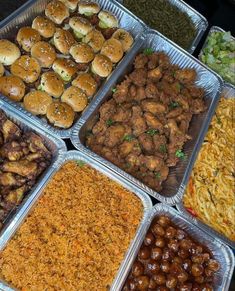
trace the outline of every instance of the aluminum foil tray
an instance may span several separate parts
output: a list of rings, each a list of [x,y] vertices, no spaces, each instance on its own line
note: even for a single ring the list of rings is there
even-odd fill
[[[194,25],[196,29],[196,35],[190,47],[187,51],[192,54],[196,48],[206,30],[208,26],[208,22],[205,17],[201,15],[201,14],[186,3],[184,1],[180,0],[168,0],[171,4],[175,6],[180,10],[186,13],[190,18]],[[123,3],[123,0],[115,0],[121,3]]]
[[[136,195],[141,201],[143,205],[143,216],[135,236],[132,241],[129,248],[126,253],[123,261],[116,276],[110,289],[110,291],[118,291],[114,288],[121,279],[122,279],[122,275],[125,271],[127,267],[132,256],[132,249],[135,241],[139,241],[145,228],[145,226],[149,218],[149,215],[152,208],[152,204],[151,200],[147,194],[130,183],[125,180],[125,179],[104,166],[99,164],[99,162],[93,160],[93,158],[86,155],[86,154],[76,151],[68,151],[64,156],[56,165],[55,167],[51,168],[51,172],[46,181],[41,185],[40,189],[24,210],[21,219],[19,224],[18,222],[17,228],[19,227],[39,198],[43,190],[46,186],[48,182],[58,170],[64,163],[70,160],[80,160],[84,162],[94,168],[99,172],[105,175],[111,179],[117,182],[130,191]],[[6,282],[0,281],[0,290],[6,291],[15,290],[6,284]],[[0,251],[5,246],[7,242],[11,238],[7,237],[5,241],[0,241]]]
[[[5,38],[14,41],[18,30],[20,27],[28,25],[31,26],[32,22],[35,17],[39,15],[43,15],[46,6],[51,0],[30,0],[17,10],[2,22],[0,26],[0,39]],[[130,32],[136,41],[143,32],[145,28],[144,23],[141,21],[121,5],[118,3],[111,0],[108,1],[104,0],[93,0],[98,3],[99,3],[103,10],[104,9],[110,11],[116,15],[119,21],[119,27],[123,28]],[[56,128],[48,123],[46,120],[35,116],[22,108],[19,104],[11,101],[7,98],[0,95],[0,98],[9,103],[13,105],[17,110],[22,112],[30,119],[41,127],[51,131],[54,134],[62,138],[69,138],[70,135],[73,129],[79,121],[79,117],[78,119],[71,128],[67,129],[62,129]],[[102,91],[103,87],[107,85],[111,80],[116,71],[121,63],[125,63],[128,53],[124,57],[110,76],[103,84],[93,98],[89,105],[87,106],[86,110],[94,105],[98,94]]]
[[[201,59],[203,52],[204,48],[205,48],[208,41],[208,39],[214,31],[215,32],[224,32],[226,31],[221,28],[217,26],[212,26],[210,30],[209,31],[208,35],[203,45],[198,57],[200,61],[202,61]],[[224,82],[229,85],[235,89],[235,85],[232,84],[226,81]],[[235,42],[235,37],[232,37],[234,40]]]
[[[112,80],[103,90],[96,102],[96,107],[90,107],[85,113],[81,119],[79,124],[74,127],[71,138],[72,142],[76,148],[84,152],[121,175],[158,200],[167,204],[174,205],[180,202],[189,178],[196,157],[198,153],[213,114],[217,104],[222,87],[222,79],[188,53],[160,34],[155,31],[151,30],[142,35],[137,44],[129,55],[124,65],[120,66],[118,74]],[[169,55],[172,63],[177,64],[181,67],[193,68],[197,71],[198,77],[195,84],[201,87],[206,91],[205,98],[208,109],[202,114],[193,117],[190,126],[189,134],[192,136],[192,140],[188,141],[184,147],[184,151],[187,155],[187,160],[179,162],[176,167],[171,168],[168,178],[163,185],[163,190],[159,193],[151,189],[119,168],[93,152],[85,146],[85,138],[86,134],[92,127],[96,121],[99,115],[98,111],[102,103],[108,100],[112,92],[112,88],[115,88],[116,86],[132,68],[133,61],[138,52],[150,47],[157,51],[163,51]]]
[[[222,234],[218,232],[211,227],[206,224],[188,212],[184,206],[182,200],[177,206],[177,208],[180,212],[184,214],[184,216],[188,218],[189,221],[191,221],[200,228],[202,229],[211,235],[218,238],[225,243],[229,245],[234,249],[235,249],[235,242],[233,241],[232,241]],[[226,98],[235,98],[235,87],[230,84],[225,84],[221,96],[223,96]]]
[[[25,212],[32,203],[36,198],[42,187],[49,178],[54,170],[57,166],[63,159],[66,149],[65,143],[61,140],[40,128],[35,124],[27,119],[25,117],[21,112],[17,112],[14,108],[0,100],[0,108],[6,113],[7,117],[21,128],[25,132],[32,131],[42,137],[45,142],[45,144],[52,153],[52,162],[50,166],[40,177],[37,182],[31,190],[26,196],[23,200],[21,204],[12,211],[5,220],[4,225],[0,233],[0,251],[5,246],[7,242],[14,233],[20,224],[25,215]]]
[[[132,265],[135,259],[143,241],[153,219],[158,215],[165,215],[169,216],[172,221],[179,227],[186,231],[193,238],[210,249],[210,250],[215,258],[220,264],[221,268],[215,276],[215,285],[213,290],[218,291],[225,291],[229,289],[230,282],[232,277],[234,266],[234,257],[232,252],[230,248],[206,233],[188,221],[188,218],[181,214],[171,207],[163,204],[156,204],[152,209],[151,213],[147,222],[141,234],[140,239],[136,240],[131,251],[132,251],[132,256],[128,264],[128,266],[122,273],[121,280],[119,280],[115,286],[116,290],[121,290],[130,271]]]

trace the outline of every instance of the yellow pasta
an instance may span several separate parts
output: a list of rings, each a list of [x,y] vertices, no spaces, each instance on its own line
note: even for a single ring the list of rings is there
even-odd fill
[[[235,145],[234,141],[235,137],[234,120],[235,98],[226,98],[222,97],[218,107],[214,116],[195,165],[186,190],[183,200],[184,206],[192,213],[205,223],[231,240],[235,241],[235,193],[234,185],[235,179],[234,177]]]

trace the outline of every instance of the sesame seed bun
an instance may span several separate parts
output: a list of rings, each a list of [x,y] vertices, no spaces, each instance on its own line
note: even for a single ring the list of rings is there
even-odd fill
[[[30,52],[31,49],[33,45],[37,42],[41,40],[41,37],[38,31],[30,27],[23,27],[19,29],[16,39],[18,43],[26,52]]]
[[[61,2],[56,0],[53,0],[47,4],[45,11],[45,14],[50,20],[59,25],[67,18],[69,17],[69,10],[64,3]]]
[[[24,98],[23,104],[25,109],[35,115],[45,115],[49,106],[53,101],[51,96],[45,92],[39,91],[40,90],[36,90],[28,93]]]
[[[69,31],[58,28],[57,28],[53,38],[54,44],[58,51],[65,55],[69,54],[69,51],[72,45],[74,45],[76,42],[73,36]]]
[[[61,102],[57,101],[52,103],[48,106],[47,113],[47,117],[50,123],[54,125],[55,126],[62,128],[68,128],[72,126],[74,120],[75,114],[75,113],[71,106],[63,102]]]
[[[79,88],[83,91],[85,92],[88,97],[92,97],[95,93],[97,89],[97,83],[94,78],[93,78],[91,74],[87,73],[81,73],[73,80],[72,85]]]
[[[45,38],[50,38],[54,35],[55,31],[55,24],[50,20],[44,17],[38,16],[33,20],[32,24],[32,28],[38,31],[41,36]]]
[[[80,39],[82,38],[93,29],[93,28],[90,22],[86,19],[82,17],[77,16],[73,16],[75,17],[70,18],[69,23],[70,26],[73,30],[76,37],[76,38]]]
[[[114,15],[107,11],[102,10],[102,11],[99,12],[98,17],[100,19],[99,26],[102,28],[113,28],[118,27],[118,21],[115,15]]]
[[[103,35],[99,30],[94,29],[88,33],[83,39],[83,42],[86,43],[90,45],[94,51],[96,53],[100,51],[105,41],[105,39]]]
[[[106,56],[114,63],[115,63],[119,62],[122,58],[124,53],[123,54],[123,50],[121,42],[114,38],[112,38],[110,39],[105,41],[105,42],[101,50],[101,54],[105,55]]]
[[[81,1],[78,6],[78,10],[80,14],[83,14],[87,16],[92,16],[94,14],[98,14],[100,10],[100,5],[98,3],[86,1]]]
[[[87,63],[91,62],[94,58],[95,55],[93,50],[92,49],[88,44],[83,43],[79,43],[77,44],[72,46],[70,50],[70,54],[71,54],[75,61],[75,62],[80,63]]]
[[[46,92],[50,95],[56,98],[59,98],[62,94],[64,90],[64,84],[60,77],[54,72],[52,71],[48,71],[50,72],[46,72],[41,75],[41,81],[39,86],[38,89]]]
[[[4,75],[5,71],[5,69],[2,63],[0,63],[0,77]]]
[[[16,102],[21,101],[25,94],[25,85],[23,81],[18,77],[11,75],[7,76],[4,76],[0,77],[0,93],[6,96],[11,100]]]
[[[127,31],[123,29],[120,29],[116,30],[112,36],[112,38],[114,38],[121,42],[122,46],[124,52],[128,51],[131,47],[134,41],[132,35]]]
[[[0,62],[4,65],[8,66],[12,64],[19,58],[21,54],[19,48],[13,43],[5,39],[1,39],[0,42]]]
[[[37,59],[41,67],[46,68],[47,68],[51,67],[56,58],[56,53],[54,48],[48,43],[44,41],[40,41],[33,45],[33,46],[31,49],[31,56]]]
[[[77,8],[77,7],[79,0],[58,0],[62,2],[68,7],[70,11],[74,12]]]
[[[92,72],[100,76],[101,77],[105,77],[109,76],[112,71],[112,63],[109,58],[103,55],[99,54],[97,55],[96,55],[92,63]]]
[[[63,58],[59,58],[55,60],[52,67],[55,72],[62,78],[64,82],[70,82],[72,78],[77,71],[77,65],[72,60]]]
[[[65,90],[61,98],[61,101],[66,103],[72,107],[75,112],[80,112],[84,110],[88,103],[88,99],[86,95],[81,89],[74,86],[72,86]]]
[[[39,62],[34,58],[27,55],[23,55],[12,64],[10,69],[12,74],[21,78],[27,83],[31,83],[35,82],[38,78],[41,70]]]

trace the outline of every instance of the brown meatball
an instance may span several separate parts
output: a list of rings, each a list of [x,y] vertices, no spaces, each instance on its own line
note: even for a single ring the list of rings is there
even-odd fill
[[[134,262],[134,263],[132,267],[132,274],[134,277],[138,277],[144,274],[144,267],[142,263],[138,261]]]
[[[156,247],[152,249],[151,253],[151,257],[152,259],[157,261],[160,260],[161,260],[162,256],[162,249],[160,248]]]
[[[210,259],[207,265],[208,269],[213,270],[211,271],[217,272],[219,270],[220,266],[220,265],[216,260]]]
[[[151,249],[148,247],[142,247],[139,251],[138,256],[140,259],[145,260],[149,258],[150,258],[151,253]]]
[[[160,237],[157,237],[155,242],[155,246],[162,248],[166,247],[165,246],[165,242],[164,238]]]
[[[155,241],[155,238],[152,232],[148,232],[145,237],[144,242],[145,245],[148,246],[153,245]]]
[[[180,284],[179,287],[179,291],[191,291],[192,289],[192,283],[182,283],[184,284]]]
[[[178,282],[176,277],[172,275],[168,275],[167,278],[166,283],[166,287],[171,288],[169,289],[174,288],[177,286],[177,282]]]
[[[177,252],[179,248],[179,244],[177,240],[173,239],[171,239],[168,244],[169,250],[170,248],[173,252]]]
[[[156,290],[157,286],[157,282],[152,278],[154,277],[151,277],[150,280],[148,288],[151,290],[154,289],[152,290]]]
[[[170,263],[168,261],[164,261],[164,259],[161,264],[161,268],[162,272],[167,273],[171,272],[170,271]]]
[[[168,226],[170,223],[170,218],[167,216],[162,216],[164,215],[160,216],[157,222],[159,222],[157,223],[164,227]]]
[[[162,273],[157,273],[159,274],[155,274],[153,277],[154,280],[156,281],[157,285],[164,285],[166,282],[166,278],[164,274]]]
[[[136,278],[136,281],[138,290],[147,290],[149,285],[149,281],[150,281],[148,276],[144,275],[146,276],[141,276]]]
[[[165,234],[165,231],[163,227],[157,223],[155,223],[152,227],[152,231],[155,235],[156,237],[161,236],[162,238]]]
[[[162,259],[165,260],[172,260],[173,256],[174,258],[174,254],[169,248],[165,248],[163,251],[162,255]]]
[[[201,276],[203,274],[204,270],[203,266],[199,264],[195,263],[191,265],[193,266],[191,268],[192,272],[192,275],[195,277]]]
[[[181,271],[178,275],[177,278],[179,282],[183,283],[187,281],[189,276],[188,275],[185,271]]]
[[[146,267],[147,272],[151,274],[155,274],[158,273],[159,269],[160,271],[160,266],[158,262],[152,259],[150,259],[147,264]]]
[[[176,229],[173,227],[171,226],[167,228],[165,234],[166,238],[171,239],[173,239],[175,237],[176,233]]]

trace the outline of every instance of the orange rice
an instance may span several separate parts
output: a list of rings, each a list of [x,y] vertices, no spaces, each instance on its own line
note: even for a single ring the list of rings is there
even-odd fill
[[[120,185],[86,165],[82,166],[72,161],[64,164],[49,183],[35,208],[5,249],[0,255],[0,277],[14,287],[24,291],[59,290],[79,291],[102,290],[107,290],[111,284],[116,274],[143,215],[143,207],[140,199]]]

